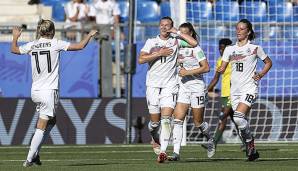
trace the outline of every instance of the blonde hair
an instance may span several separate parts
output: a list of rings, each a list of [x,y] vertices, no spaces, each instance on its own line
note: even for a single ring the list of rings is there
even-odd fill
[[[54,23],[50,20],[47,20],[41,19],[38,23],[36,31],[36,38],[39,39],[41,37],[53,38],[55,34],[55,27]]]

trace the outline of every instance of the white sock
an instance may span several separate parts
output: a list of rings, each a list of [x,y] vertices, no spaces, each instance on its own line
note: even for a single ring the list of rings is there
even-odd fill
[[[50,132],[55,125],[56,124],[48,124],[46,129],[44,133],[44,135],[42,141],[39,146],[36,152],[33,157],[34,158],[39,154],[42,144],[44,143],[49,136]]]
[[[160,138],[160,142],[161,148],[160,146],[161,152],[166,152],[166,151],[169,141],[171,133],[170,117],[162,117],[161,122],[161,129]]]
[[[183,134],[183,121],[178,119],[174,119],[173,137],[174,153],[179,154],[180,152],[181,143]]]
[[[207,122],[203,122],[199,127],[199,129],[200,129],[202,133],[207,139],[208,140],[211,138],[210,133],[209,126]]]
[[[36,129],[36,130],[33,137],[31,141],[31,143],[27,158],[27,161],[31,162],[34,155],[38,149],[42,142],[44,135],[44,130],[38,129]]]

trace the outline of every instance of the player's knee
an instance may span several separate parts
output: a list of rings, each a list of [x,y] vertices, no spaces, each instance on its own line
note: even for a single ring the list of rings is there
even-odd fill
[[[161,116],[161,124],[170,124],[171,120],[171,117],[166,115],[162,115],[164,116]]]
[[[173,122],[174,125],[183,125],[183,121],[179,119],[174,119]]]
[[[244,130],[247,126],[248,123],[246,119],[245,120],[245,115],[243,113],[236,111],[234,114],[233,118],[235,123],[238,127],[240,130]]]
[[[158,128],[160,124],[160,122],[155,122],[151,121],[148,123],[148,127],[149,131],[152,131]]]

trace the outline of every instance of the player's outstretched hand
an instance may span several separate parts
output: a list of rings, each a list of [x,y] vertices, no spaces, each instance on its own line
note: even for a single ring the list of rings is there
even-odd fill
[[[22,32],[22,31],[21,27],[13,27],[12,32],[13,37],[15,38],[19,38]]]
[[[258,73],[256,72],[254,76],[252,78],[256,81],[262,80],[260,79],[264,76],[260,73]]]
[[[98,32],[97,30],[91,30],[89,33],[89,34],[91,37],[95,36]]]

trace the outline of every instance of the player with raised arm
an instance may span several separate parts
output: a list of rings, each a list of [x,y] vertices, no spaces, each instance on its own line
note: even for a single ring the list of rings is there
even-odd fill
[[[254,138],[250,132],[249,123],[247,119],[247,115],[248,115],[252,106],[255,101],[258,94],[258,83],[261,78],[269,71],[272,65],[272,61],[265,53],[262,47],[251,42],[255,37],[251,22],[246,19],[242,19],[236,24],[237,42],[235,45],[227,47],[224,51],[222,59],[222,63],[217,72],[223,73],[226,69],[229,63],[230,63],[232,67],[231,84],[231,99],[232,105],[234,112],[233,118],[239,129],[241,135],[243,139],[246,143],[246,154],[248,158],[248,161],[253,161],[259,158],[259,154],[255,147]],[[256,72],[258,57],[264,62],[264,66],[260,72]]]
[[[192,111],[193,116],[193,120],[195,125],[207,139],[208,143],[207,155],[210,159],[215,153],[215,149],[212,137],[210,136],[208,123],[203,121],[204,113],[207,102],[206,95],[207,97],[207,92],[203,74],[209,72],[209,65],[205,55],[200,46],[197,46],[192,48],[188,47],[184,47],[179,49],[178,61],[179,73],[179,89],[177,103],[174,112],[174,120],[173,137],[174,151],[172,156],[168,156],[170,161],[177,161],[181,158],[179,154],[181,145],[183,128],[183,122],[190,106]],[[197,40],[197,34],[194,29],[191,23],[184,23],[180,25],[179,30],[181,33],[186,34],[192,37]]]
[[[41,165],[39,153],[42,143],[46,140],[51,130],[54,126],[56,122],[56,110],[59,100],[59,55],[60,51],[74,51],[83,49],[89,41],[97,32],[96,30],[92,30],[81,42],[74,44],[56,39],[54,38],[55,32],[55,27],[53,22],[49,20],[45,20],[41,19],[38,24],[36,32],[37,34],[37,39],[33,41],[20,46],[17,43],[22,31],[19,27],[14,27],[12,31],[13,39],[11,45],[11,52],[15,54],[28,54],[31,56],[32,76],[32,81],[31,96],[32,100],[36,105],[36,110],[39,114],[39,118],[37,122],[36,130],[32,139],[29,151],[26,160],[23,164],[24,167],[29,167],[34,164]]]
[[[173,27],[173,20],[169,17],[163,17],[160,21],[159,25],[160,33],[157,37],[153,38],[147,40],[144,46],[141,50],[138,61],[141,64],[148,63],[149,67],[146,78],[146,95],[147,103],[150,115],[150,121],[148,125],[150,132],[155,144],[160,144],[160,152],[157,159],[158,162],[164,162],[167,158],[165,151],[169,141],[171,132],[171,128],[170,124],[173,111],[176,104],[176,99],[178,90],[177,73],[177,69],[176,64],[179,47],[188,46],[193,47],[197,45],[197,41],[187,34],[181,33]],[[173,34],[177,34],[181,39],[178,40]],[[160,135],[158,134],[160,124],[161,126]]]
[[[226,127],[227,119],[229,115],[230,117],[232,122],[234,123],[233,116],[233,111],[230,98],[230,90],[231,70],[231,64],[228,64],[228,65],[225,71],[222,75],[221,86],[221,111],[219,115],[219,120],[218,125],[215,132],[214,137],[213,136],[215,147],[217,144],[221,139],[223,133]],[[224,38],[219,40],[219,47],[220,57],[217,59],[216,68],[220,67],[222,61],[221,58],[226,47],[232,44],[231,40],[227,38]],[[215,87],[219,80],[222,73],[216,72],[212,80],[208,86],[208,92],[213,92]],[[203,144],[201,145],[205,148],[207,148],[207,145]],[[237,133],[239,134],[239,131],[236,124]],[[240,139],[242,140],[241,136]]]

